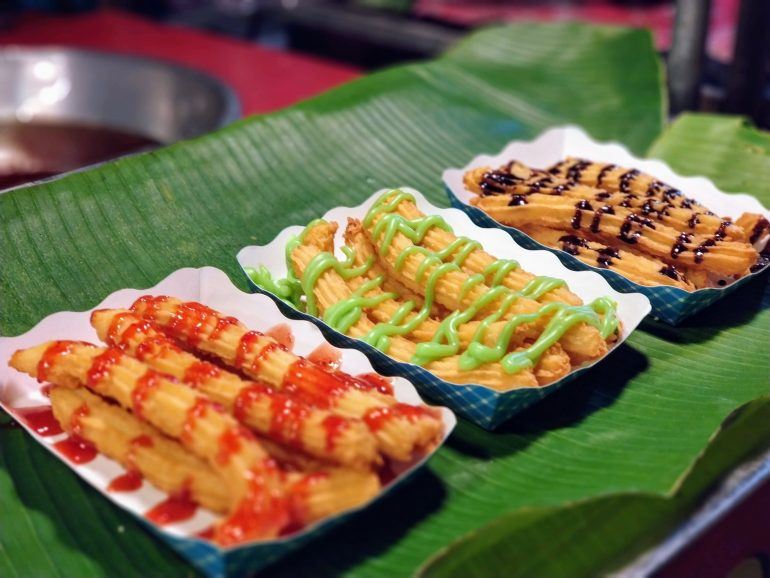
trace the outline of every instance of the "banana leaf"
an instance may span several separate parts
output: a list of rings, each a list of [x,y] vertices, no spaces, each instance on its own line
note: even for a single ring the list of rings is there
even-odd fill
[[[725,190],[742,189],[770,202],[761,184],[770,169],[770,139],[731,118],[685,117],[660,136],[665,115],[661,68],[647,32],[576,24],[536,25],[529,23],[485,30],[469,37],[438,60],[385,70],[275,114],[247,119],[218,133],[0,196],[0,331],[7,336],[25,331],[47,314],[61,309],[86,309],[118,288],[150,286],[180,266],[214,265],[228,272],[237,286],[247,288],[234,256],[243,245],[268,242],[284,226],[306,222],[335,205],[357,203],[377,189],[407,184],[422,190],[434,203],[448,205],[439,176],[444,166],[460,166],[480,151],[495,151],[512,138],[529,138],[553,124],[577,123],[599,139],[617,139],[640,155],[659,137],[651,151],[680,170],[709,175]],[[464,421],[424,472],[391,497],[265,572],[269,576],[406,576],[419,571],[437,577],[472,568],[480,575],[505,574],[514,566],[538,575],[588,575],[616,565],[660,536],[691,509],[706,487],[766,439],[763,399],[768,387],[768,296],[763,279],[676,329],[650,323],[589,374],[492,434]],[[3,416],[0,429],[0,576],[184,576],[194,572],[144,531],[137,522],[96,495]],[[738,418],[718,436],[723,420],[743,406]],[[595,541],[583,529],[602,527]],[[548,560],[563,552],[561,563]]]

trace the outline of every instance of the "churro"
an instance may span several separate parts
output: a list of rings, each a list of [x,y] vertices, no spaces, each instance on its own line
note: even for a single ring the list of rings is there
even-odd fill
[[[52,341],[15,352],[8,365],[51,385],[50,394],[53,416],[68,435],[68,447],[84,448],[92,460],[97,451],[120,463],[127,471],[116,480],[136,490],[145,481],[170,494],[168,510],[192,515],[197,504],[222,516],[206,535],[222,546],[272,538],[366,503],[380,492],[380,478],[399,462],[417,459],[439,443],[444,425],[437,409],[397,402],[388,382],[365,375],[355,377],[297,356],[273,339],[203,305],[163,296],[146,296],[136,301],[133,309],[105,309],[92,312],[91,323],[108,348],[78,341]],[[146,517],[160,524],[171,523],[162,503],[148,511]],[[230,366],[231,371],[212,362],[213,357]],[[559,370],[553,363],[542,371]]]
[[[377,391],[369,384],[342,373],[330,371],[289,351],[271,337],[258,331],[250,331],[238,321],[197,303],[185,303],[170,297],[160,296],[137,300],[131,308],[134,312],[155,324],[159,329],[197,351],[214,356],[226,365],[279,389],[296,393],[308,403],[345,417],[363,420],[376,438],[379,449],[390,458],[404,461],[439,438],[442,426],[437,414],[429,408],[398,403],[392,396]]]
[[[286,253],[289,278],[277,282],[299,288],[303,299],[293,304],[322,319],[334,329],[368,343],[397,360],[419,365],[445,381],[462,384],[479,384],[503,391],[521,387],[536,387],[556,381],[581,364],[605,355],[620,331],[614,302],[603,297],[586,306],[559,278],[538,277],[521,269],[515,261],[497,259],[486,252],[477,241],[457,236],[440,216],[420,213],[411,194],[397,189],[381,195],[361,221],[349,218],[345,232],[344,260],[335,256],[334,239],[338,224],[315,220],[287,245]],[[252,277],[258,284],[265,276],[263,269]]]
[[[223,544],[274,537],[289,523],[289,514],[279,469],[255,438],[233,418],[225,413],[213,402],[115,348],[104,348],[85,343],[66,341],[55,341],[15,352],[9,364],[15,369],[62,387],[85,387],[116,402],[122,407],[129,410],[181,444],[220,473],[234,499],[230,516],[217,525],[216,540]]]
[[[97,310],[90,317],[100,339],[111,346],[115,346],[144,361],[154,369],[164,372],[197,389],[224,407],[254,431],[279,443],[324,460],[353,467],[367,467],[378,460],[375,439],[362,421],[336,415],[308,404],[300,398],[276,390],[262,383],[250,382],[182,350],[149,322],[126,310]]]
[[[766,260],[759,255],[758,247],[766,242],[770,225],[762,215],[746,214],[735,221],[717,216],[706,207],[652,176],[636,170],[574,158],[567,159],[543,170],[531,168],[517,161],[512,161],[496,169],[480,167],[469,170],[464,176],[464,186],[476,195],[470,202],[502,224],[518,228],[546,245],[566,251],[589,265],[611,269],[642,285],[669,285],[689,291],[712,286],[723,286],[763,266]]]

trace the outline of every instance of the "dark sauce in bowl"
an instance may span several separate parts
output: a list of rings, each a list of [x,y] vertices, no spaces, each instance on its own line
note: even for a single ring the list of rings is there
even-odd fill
[[[160,143],[144,136],[110,128],[75,124],[34,122],[24,123],[0,121],[0,190],[19,185],[115,158],[130,153],[158,147]]]

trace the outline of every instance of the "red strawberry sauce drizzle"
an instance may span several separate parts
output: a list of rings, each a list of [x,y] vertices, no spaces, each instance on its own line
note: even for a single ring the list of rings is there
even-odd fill
[[[174,494],[170,494],[166,499],[153,506],[144,516],[149,520],[160,525],[166,525],[190,519],[195,513],[197,509],[197,505],[191,500],[189,488],[187,486],[179,492]]]
[[[203,397],[198,397],[192,406],[188,410],[183,426],[183,430],[181,434],[180,438],[184,443],[189,444],[191,440],[192,432],[194,430],[197,419],[203,416],[209,410],[214,408],[214,404],[209,400]]]
[[[76,347],[84,345],[93,347],[91,344],[79,341],[56,341],[49,346],[43,354],[38,362],[37,369],[37,378],[38,382],[48,381],[50,370],[60,356],[69,355]]]
[[[99,384],[109,373],[113,365],[119,363],[123,356],[123,352],[119,349],[113,348],[109,348],[91,360],[91,365],[87,373],[86,383],[90,388],[97,389]]]
[[[248,472],[247,489],[245,495],[230,515],[217,526],[214,532],[216,542],[225,546],[236,544],[251,539],[275,534],[289,522],[289,507],[286,498],[270,489],[269,478],[278,478],[280,473],[277,464],[270,458],[266,458],[261,466],[252,469]]]
[[[219,452],[217,456],[217,462],[225,466],[232,458],[236,454],[240,451],[244,441],[248,442],[254,440],[254,438],[250,431],[241,426],[235,426],[224,431],[220,436],[218,441],[219,445]]]
[[[314,349],[307,357],[308,360],[316,364],[332,370],[336,370],[340,367],[341,361],[341,351],[327,343],[324,342]]]
[[[114,316],[110,323],[107,333],[106,340],[110,345],[119,346],[124,339],[120,332],[120,328],[126,319],[135,315],[130,311],[124,311],[116,314]],[[91,317],[92,323],[96,313],[100,312],[105,310],[97,310],[92,313]]]
[[[97,450],[92,444],[81,437],[82,433],[82,418],[90,414],[90,410],[86,404],[82,404],[79,408],[74,411],[70,419],[71,434],[65,439],[54,444],[54,448],[75,464],[83,464],[91,461],[97,456]]]
[[[328,452],[333,452],[337,445],[337,443],[340,438],[349,427],[350,422],[341,416],[331,414],[326,417],[322,423],[325,430],[326,438],[326,448]]]
[[[132,343],[136,342],[133,353],[137,359],[144,360],[150,356],[157,357],[162,356],[165,351],[180,351],[180,348],[156,329],[151,321],[142,319],[129,324],[121,333],[120,329],[126,319],[135,317],[135,311],[118,312],[112,320],[108,331],[107,340],[109,344],[124,350],[131,350]]]
[[[291,329],[287,323],[281,323],[271,328],[264,333],[266,335],[271,337],[288,350],[292,349],[294,345],[294,336]]]
[[[90,443],[76,436],[71,436],[54,444],[54,448],[62,454],[69,460],[76,464],[85,464],[95,459],[97,452],[96,448]]]
[[[286,530],[284,533],[290,533],[299,529],[306,524],[309,518],[308,503],[313,491],[313,487],[317,484],[327,479],[329,476],[328,472],[311,472],[302,477],[299,481],[292,485],[289,498],[292,517],[296,524]]]
[[[126,472],[113,479],[108,486],[108,491],[119,492],[125,492],[137,490],[141,487],[142,481],[142,476],[135,464],[136,452],[139,447],[143,447],[148,448],[153,446],[153,441],[151,437],[145,434],[141,434],[130,441],[130,448],[126,458]]]
[[[131,394],[132,402],[133,412],[138,418],[143,418],[144,405],[151,393],[159,387],[160,380],[165,376],[149,368],[137,381]]]
[[[107,487],[107,491],[122,493],[129,492],[137,490],[141,487],[143,478],[140,471],[130,469],[125,472],[112,479]]]
[[[373,408],[364,415],[363,419],[371,431],[375,432],[379,431],[394,419],[404,418],[411,422],[413,422],[424,417],[429,417],[432,419],[438,418],[438,413],[436,409],[425,406],[415,406],[407,404],[399,403],[393,406]]]
[[[14,410],[14,415],[18,420],[23,422],[39,435],[43,437],[48,437],[60,434],[64,431],[54,416],[52,409],[50,405],[40,406],[20,408]]]
[[[189,366],[186,370],[183,379],[188,385],[197,388],[207,380],[215,378],[221,375],[222,371],[220,368],[206,361],[197,361]]]
[[[145,319],[153,320],[157,318],[158,312],[164,303],[169,300],[167,296],[156,296],[146,295],[137,299],[131,306],[131,311],[136,312],[143,310],[141,314]]]
[[[360,381],[362,385],[361,389],[371,389],[383,394],[393,396],[393,388],[390,380],[376,373],[363,373],[355,376],[355,380]]]

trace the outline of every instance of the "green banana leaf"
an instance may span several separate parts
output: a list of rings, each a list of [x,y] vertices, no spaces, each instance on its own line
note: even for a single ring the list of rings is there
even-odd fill
[[[480,151],[494,151],[513,138],[531,138],[547,126],[569,122],[582,125],[597,139],[618,139],[642,155],[663,129],[662,71],[647,33],[608,27],[521,24],[475,33],[439,60],[382,71],[276,114],[251,118],[212,135],[1,196],[0,333],[19,334],[53,311],[88,308],[118,288],[150,286],[178,267],[214,265],[228,272],[236,285],[247,287],[234,256],[243,245],[268,242],[282,227],[309,221],[335,204],[356,204],[378,188],[408,184],[420,189],[436,204],[448,204],[439,178],[443,167],[463,164]],[[266,575],[406,576],[418,571],[441,576],[472,567],[482,576],[508,571],[497,560],[555,574],[590,574],[613,565],[658,538],[691,509],[705,487],[764,440],[762,401],[749,405],[704,455],[724,419],[736,409],[768,392],[768,300],[763,279],[677,329],[648,324],[599,367],[493,434],[464,422],[426,470],[392,496],[267,571]],[[0,576],[160,576],[193,574],[191,569],[142,529],[140,523],[108,504],[4,417],[0,425]],[[739,162],[750,179],[742,188],[770,201],[760,182],[770,167],[759,152],[746,161],[739,151],[755,147],[766,152],[770,139],[730,119],[686,117],[661,137],[652,151],[685,172],[708,174],[726,189],[735,188],[733,169]],[[606,540],[587,540],[560,564],[550,560],[587,526],[601,523]],[[533,532],[513,557],[501,558],[521,537]]]
[[[766,445],[770,431],[770,399],[763,397],[748,404],[738,411],[729,425],[722,429],[688,473],[674,499],[647,493],[613,494],[567,505],[538,508],[525,508],[502,516],[447,547],[427,563],[420,573],[423,578],[458,576],[487,578],[494,575],[510,577],[549,576],[594,576],[614,569],[644,546],[651,546],[664,535],[666,529],[683,516],[720,472],[734,465],[736,460]]]

